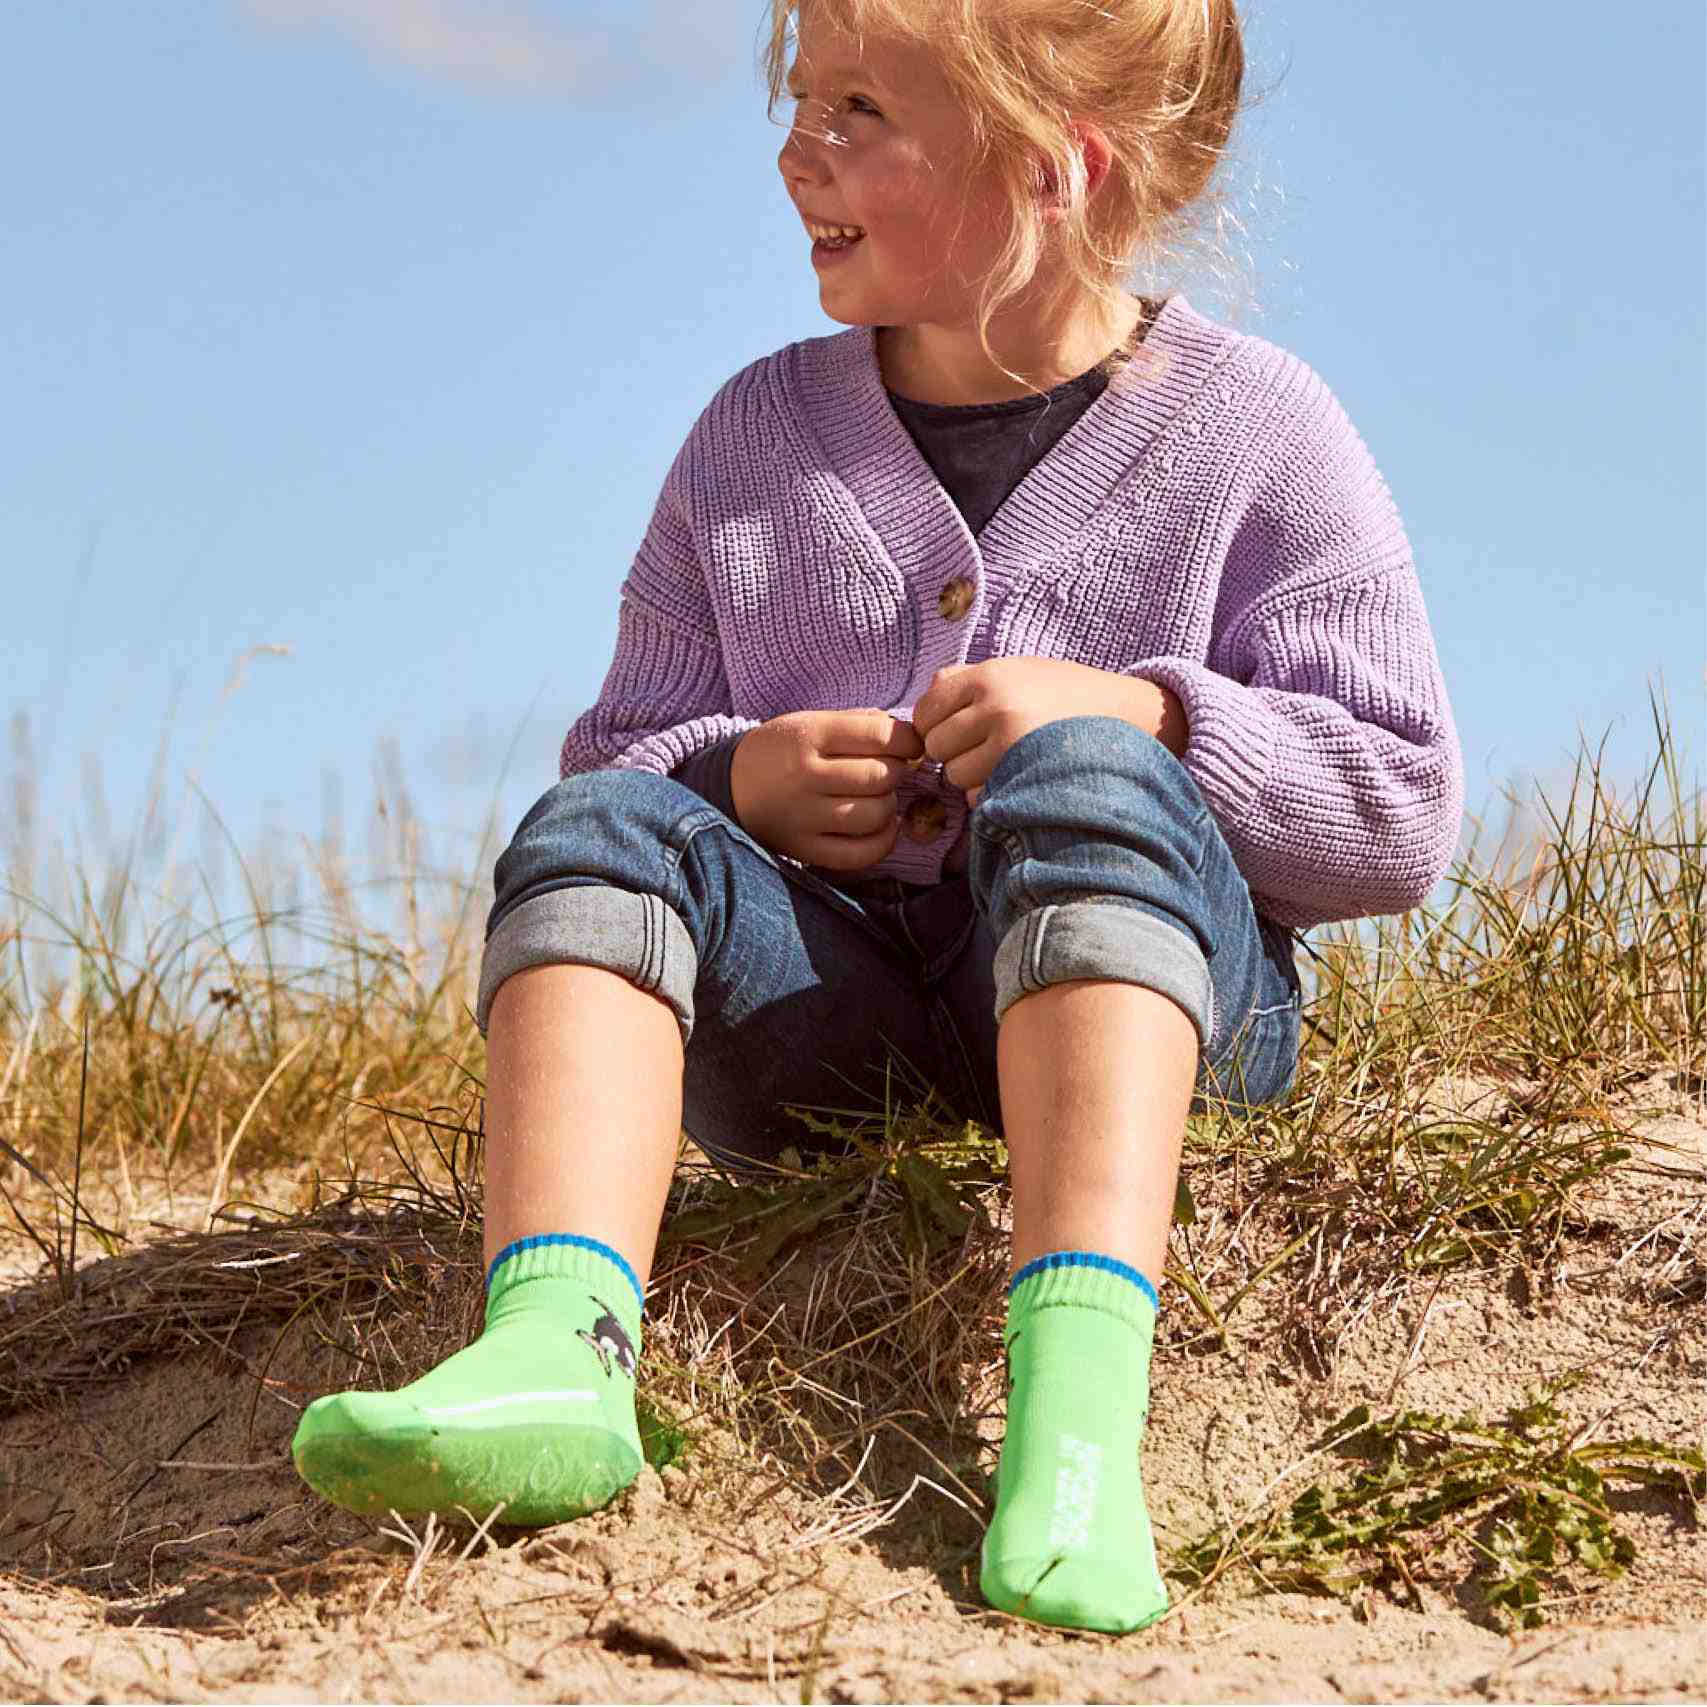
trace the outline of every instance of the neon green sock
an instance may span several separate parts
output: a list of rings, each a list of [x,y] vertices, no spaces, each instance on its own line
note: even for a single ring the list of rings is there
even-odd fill
[[[460,1505],[478,1520],[504,1501],[503,1522],[544,1525],[597,1510],[633,1481],[642,1464],[634,1397],[634,1374],[640,1341],[640,1284],[625,1259],[607,1245],[574,1235],[553,1234],[517,1241],[500,1252],[489,1273],[485,1326],[480,1337],[418,1380],[391,1393],[350,1392],[317,1399],[304,1412],[291,1449],[300,1475],[323,1496],[360,1514],[448,1512]]]
[[[980,1588],[991,1605],[1044,1624],[1113,1632],[1135,1631],[1159,1618],[1168,1607],[1143,1494],[1138,1454],[1148,1407],[1148,1372],[1155,1316],[1154,1288],[1138,1271],[1112,1258],[1088,1252],[1060,1252],[1025,1265],[1010,1290],[1006,1340],[1010,1382],[1007,1422],[998,1468],[996,1513],[983,1540]]]

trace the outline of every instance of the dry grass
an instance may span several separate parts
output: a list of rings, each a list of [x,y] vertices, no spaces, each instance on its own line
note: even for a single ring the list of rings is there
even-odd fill
[[[393,1329],[425,1312],[443,1357],[478,1321],[481,1044],[466,1004],[477,968],[478,894],[463,885],[436,926],[409,887],[402,935],[363,926],[350,887],[323,861],[321,907],[286,918],[260,900],[242,920],[147,919],[142,886],[129,877],[55,911],[16,891],[0,941],[0,1196],[33,1252],[0,1320],[0,1410],[109,1380],[137,1360],[192,1345],[229,1347],[255,1324],[312,1332],[347,1355],[363,1386],[395,1385],[425,1368],[418,1341],[399,1351]],[[1227,1349],[1248,1333],[1281,1333],[1324,1370],[1338,1338],[1363,1315],[1461,1265],[1509,1270],[1539,1287],[1563,1243],[1593,1231],[1582,1195],[1594,1183],[1668,1165],[1633,1153],[1607,1099],[1656,1073],[1697,1099],[1707,1087],[1707,908],[1702,795],[1681,789],[1670,728],[1656,706],[1657,761],[1634,801],[1617,801],[1583,760],[1544,840],[1518,855],[1458,862],[1445,909],[1315,932],[1300,1078],[1284,1104],[1241,1116],[1222,1106],[1190,1121],[1170,1275],[1194,1306],[1172,1314],[1168,1355]],[[699,1478],[747,1511],[786,1494],[800,1517],[798,1544],[862,1534],[912,1505],[924,1555],[940,1565],[971,1553],[984,1524],[1001,1386],[1000,1326],[1007,1272],[1005,1152],[994,1135],[944,1119],[928,1086],[910,1108],[823,1121],[845,1153],[781,1169],[773,1185],[735,1187],[684,1146],[648,1307],[643,1382],[649,1455],[663,1465],[687,1443]],[[1699,1305],[1704,1280],[1697,1222],[1645,1235],[1645,1273]],[[1475,1112],[1429,1118],[1421,1094],[1445,1078],[1491,1082],[1499,1093]],[[318,941],[313,962],[287,967],[275,940],[283,925]],[[246,1367],[252,1401],[270,1382],[266,1355]],[[1290,1315],[1249,1309],[1281,1283]],[[239,1193],[259,1181],[272,1207],[242,1206]]]

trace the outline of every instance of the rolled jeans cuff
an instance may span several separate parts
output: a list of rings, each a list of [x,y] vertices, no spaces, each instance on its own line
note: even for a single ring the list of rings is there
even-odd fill
[[[693,995],[699,959],[691,936],[679,916],[656,894],[624,890],[608,884],[590,883],[557,888],[522,901],[503,915],[486,940],[476,1010],[478,1029],[486,1035],[492,1002],[503,980],[529,967],[553,964],[596,965],[617,973],[643,991],[665,1000],[676,1014],[685,1050],[694,1025]]]
[[[1149,987],[1176,1000],[1197,1028],[1199,1051],[1207,1051],[1214,1027],[1214,996],[1207,961],[1193,936],[1134,905],[1100,899],[1042,905],[1021,915],[998,947],[994,961],[996,1021],[1020,997],[1057,983],[1081,979],[1117,980]]]

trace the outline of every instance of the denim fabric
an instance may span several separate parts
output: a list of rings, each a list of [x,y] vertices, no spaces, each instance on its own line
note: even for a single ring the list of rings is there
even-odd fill
[[[1206,1092],[1246,1109],[1282,1098],[1296,1077],[1301,995],[1290,933],[1256,914],[1245,882],[1189,771],[1158,740],[1116,717],[1073,717],[1035,728],[1003,754],[973,814],[969,870],[930,887],[830,872],[775,855],[683,782],[648,771],[609,770],[577,774],[552,787],[526,816],[498,863],[476,1016],[483,1031],[501,981],[528,966],[567,962],[604,966],[664,1000],[676,1014],[684,1043],[684,1127],[704,1151],[732,1166],[824,1144],[781,1105],[860,1114],[919,1100],[932,1085],[955,1113],[1001,1131],[996,1045],[1001,1013],[1022,995],[1068,979],[1107,978],[1154,988],[1176,1000],[1198,1029],[1199,1067],[1191,1112],[1207,1112]]]

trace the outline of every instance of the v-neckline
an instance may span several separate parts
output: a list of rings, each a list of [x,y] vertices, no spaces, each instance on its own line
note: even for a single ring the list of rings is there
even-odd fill
[[[963,555],[967,547],[980,561],[1048,554],[1061,548],[1089,522],[1177,410],[1195,392],[1219,351],[1210,326],[1179,293],[1167,298],[1131,360],[1114,377],[1055,446],[1029,470],[975,538],[893,407],[879,364],[875,326],[865,325],[797,346],[804,369],[797,394],[830,463],[891,555],[895,544],[882,524],[903,500],[908,523],[933,535],[937,549],[925,553]],[[947,536],[959,535],[959,553],[954,552]]]
[[[796,425],[815,443],[813,459],[844,484],[878,561],[893,567],[907,620],[917,625],[913,678],[896,697],[909,706],[941,664],[958,661],[969,621],[975,631],[985,606],[986,564],[1011,585],[1027,577],[1029,567],[1061,556],[1226,354],[1232,335],[1176,295],[1168,298],[1134,356],[1054,447],[1030,470],[974,539],[957,505],[922,454],[890,401],[877,356],[875,326],[864,325],[790,346],[784,361],[785,381],[797,404]],[[953,578],[965,578],[976,588],[973,604],[959,623],[932,621],[941,589]]]

